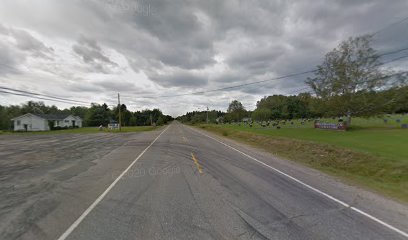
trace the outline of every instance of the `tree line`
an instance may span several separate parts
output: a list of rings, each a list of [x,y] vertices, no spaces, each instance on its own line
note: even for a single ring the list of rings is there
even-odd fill
[[[289,119],[331,117],[347,117],[347,123],[351,125],[351,116],[358,116],[369,117],[383,114],[408,113],[408,88],[407,83],[408,71],[402,71],[395,68],[386,68],[385,65],[404,57],[399,57],[381,63],[381,56],[394,54],[400,52],[378,54],[376,50],[371,47],[372,35],[364,35],[342,41],[336,48],[326,54],[322,63],[313,71],[314,76],[306,79],[305,83],[310,87],[311,91],[305,92],[290,96],[278,95],[266,96],[259,100],[254,111],[247,111],[243,105],[237,100],[231,102],[226,112],[220,112],[217,117],[222,116],[223,122],[234,122],[241,121],[245,118],[250,118],[257,121],[264,121],[278,119]],[[202,116],[205,112],[195,112],[191,118],[185,115],[178,118],[183,121],[191,122],[200,120],[204,122]],[[210,122],[216,122],[216,117],[211,117]]]
[[[44,102],[29,101],[21,105],[0,106],[0,130],[12,130],[13,128],[12,118],[20,116],[27,113],[40,114],[56,114],[67,115],[71,114],[83,118],[83,126],[90,126],[88,127],[104,125],[105,126],[112,121],[118,121],[119,117],[119,107],[109,108],[107,104],[98,104],[94,103],[89,107],[75,106],[65,109],[60,109],[53,105],[49,106],[45,105]],[[147,126],[152,124],[161,125],[165,124],[173,119],[170,115],[164,115],[160,109],[149,109],[133,112],[127,109],[127,105],[123,104],[120,107],[122,119],[122,126]]]
[[[264,97],[257,102],[256,109],[252,111],[246,110],[242,103],[237,100],[232,101],[226,111],[209,111],[209,123],[226,122],[240,122],[245,118],[250,118],[254,121],[283,120],[286,119],[304,119],[336,117],[344,117],[350,114],[354,116],[365,117],[379,116],[385,114],[404,113],[408,113],[408,86],[404,87],[396,87],[381,91],[372,91],[364,90],[354,93],[351,102],[346,104],[342,96],[333,96],[329,98],[321,98],[314,96],[310,93],[301,93],[297,95],[288,96],[280,95],[275,95]],[[180,121],[188,123],[206,123],[206,111],[195,111],[189,112],[184,115],[177,118]]]

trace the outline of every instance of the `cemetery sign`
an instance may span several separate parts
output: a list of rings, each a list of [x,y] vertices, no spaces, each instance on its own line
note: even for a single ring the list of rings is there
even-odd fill
[[[338,130],[343,131],[347,130],[347,126],[346,123],[342,122],[336,123],[330,123],[316,122],[314,125],[315,128],[321,129]]]

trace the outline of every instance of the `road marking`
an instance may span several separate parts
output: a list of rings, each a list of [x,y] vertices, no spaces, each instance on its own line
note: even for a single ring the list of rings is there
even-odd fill
[[[203,173],[202,168],[198,161],[193,153],[191,153],[192,158],[195,164],[196,165],[199,172],[201,175]]]
[[[408,233],[401,230],[375,217],[363,211],[344,202],[320,190],[315,188],[292,176],[283,172],[282,171],[271,166],[233,147],[221,141],[206,134],[196,130],[192,128],[189,128],[192,130],[213,140],[249,158],[250,159],[255,161],[264,166],[269,168],[282,175],[318,193],[332,200],[337,203],[354,211],[370,219],[391,230],[405,237],[408,237]]]
[[[75,229],[84,219],[103,199],[108,193],[117,183],[128,171],[143,155],[160,137],[160,136],[170,127],[168,126],[145,148],[129,166],[116,178],[114,182],[112,182],[106,190],[90,205],[74,223],[57,239],[60,240],[65,240]]]
[[[186,143],[187,142],[187,138],[184,136],[182,137],[184,142]]]

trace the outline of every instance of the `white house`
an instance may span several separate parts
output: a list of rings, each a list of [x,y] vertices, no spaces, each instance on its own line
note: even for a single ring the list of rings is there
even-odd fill
[[[80,117],[71,115],[46,114],[36,114],[28,113],[21,116],[11,119],[14,123],[14,131],[50,131],[50,126],[57,127],[82,127],[82,120]]]

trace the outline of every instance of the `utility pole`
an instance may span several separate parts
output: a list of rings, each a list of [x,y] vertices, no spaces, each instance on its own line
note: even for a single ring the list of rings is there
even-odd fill
[[[120,99],[120,95],[118,92],[118,104],[119,118],[119,131],[121,131],[121,108]]]
[[[152,120],[152,114],[150,114],[151,127],[153,125]]]
[[[206,118],[206,122],[208,125],[209,121],[208,111],[209,109],[207,105],[207,107]]]

